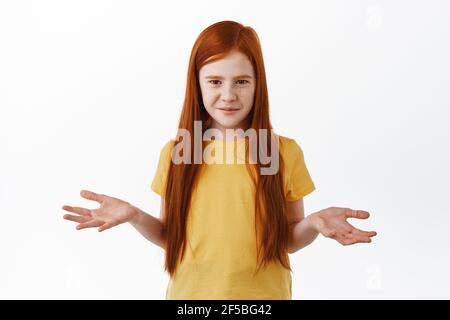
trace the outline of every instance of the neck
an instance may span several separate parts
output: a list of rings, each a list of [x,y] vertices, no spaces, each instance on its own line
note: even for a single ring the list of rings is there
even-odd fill
[[[231,140],[243,138],[245,132],[249,126],[248,121],[245,120],[241,122],[241,123],[234,127],[230,128],[225,127],[214,121],[213,122],[211,127],[220,131],[222,136],[222,140]],[[240,129],[242,130],[237,130]]]

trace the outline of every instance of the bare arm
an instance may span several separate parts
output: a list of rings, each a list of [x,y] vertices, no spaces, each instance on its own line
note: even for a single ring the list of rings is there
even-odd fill
[[[294,223],[290,225],[289,230],[289,239],[288,252],[293,253],[307,246],[313,242],[317,237],[319,233],[313,226],[311,223],[311,215],[298,222]]]
[[[163,240],[163,224],[161,220],[146,213],[140,209],[134,206],[136,212],[133,217],[129,222],[138,232],[148,240],[157,245],[163,249],[165,249],[165,244]],[[161,204],[161,210],[160,217],[162,218],[164,207],[164,202],[162,199]]]
[[[309,217],[305,218],[304,213],[304,207],[303,198],[298,199],[300,200],[294,201],[290,201],[286,202],[287,214],[288,221],[289,225],[289,234],[288,249],[288,253],[293,253],[305,247],[310,244],[315,240],[319,233],[311,224]]]

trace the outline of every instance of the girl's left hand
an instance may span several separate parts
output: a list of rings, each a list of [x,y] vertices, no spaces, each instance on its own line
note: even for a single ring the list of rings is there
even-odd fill
[[[343,245],[349,245],[359,243],[370,243],[373,236],[378,234],[374,231],[364,231],[356,228],[346,221],[350,218],[366,219],[370,216],[368,212],[361,210],[354,210],[347,208],[331,207],[313,214],[311,217],[311,221],[314,228],[319,232],[326,237],[334,239]]]

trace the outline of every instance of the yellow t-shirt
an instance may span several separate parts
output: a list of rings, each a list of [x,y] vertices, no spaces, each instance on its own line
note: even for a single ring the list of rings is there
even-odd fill
[[[260,300],[292,299],[291,276],[290,271],[286,269],[278,262],[271,262],[253,276],[256,265],[256,237],[254,228],[255,218],[255,188],[245,164],[239,164],[236,160],[234,164],[223,163],[203,165],[199,175],[199,181],[191,194],[192,201],[187,224],[187,245],[185,255],[174,276],[170,278],[166,293],[166,299],[211,299],[224,300],[239,299]],[[295,140],[279,135],[281,157],[284,159],[285,188],[286,201],[296,201],[316,189],[306,167],[302,150]],[[167,173],[171,158],[171,150],[176,140],[170,140],[162,148],[158,165],[151,187],[157,194],[162,195]],[[233,143],[222,141],[210,141],[217,146],[225,147],[223,156],[234,147],[235,158],[240,155],[235,146],[245,148],[244,139],[240,139]]]

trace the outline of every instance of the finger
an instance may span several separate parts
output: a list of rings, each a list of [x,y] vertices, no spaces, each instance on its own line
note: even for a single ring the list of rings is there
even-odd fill
[[[365,219],[369,218],[370,215],[369,212],[361,210],[357,210],[347,209],[346,213],[346,217],[348,218],[352,218]]]
[[[106,222],[107,223],[105,223],[99,227],[98,231],[101,232],[105,230],[109,229],[114,226],[114,224]]]
[[[81,196],[86,199],[96,201],[100,203],[105,199],[105,197],[104,195],[95,193],[91,191],[85,190],[81,190],[80,193]]]
[[[371,238],[366,236],[353,235],[353,236],[348,238],[348,244],[365,243],[371,243]]]
[[[74,207],[65,205],[61,208],[64,210],[74,213],[84,216],[91,216],[90,210],[85,208],[79,207]]]
[[[335,240],[344,245],[344,246],[353,244],[359,242],[366,242],[371,239],[369,237],[361,236],[355,233],[341,232],[339,232],[336,237]]]
[[[361,236],[368,237],[372,237],[377,235],[377,232],[373,231],[367,231],[361,230],[357,228],[354,228],[353,233],[354,233]]]
[[[343,236],[341,236],[335,239],[338,241],[338,242],[345,246],[348,245],[355,243],[353,242],[355,241],[347,237],[342,235]]]
[[[76,229],[79,230],[86,228],[89,228],[101,226],[104,222],[103,222],[99,220],[93,220],[83,223],[79,223],[81,224],[77,225]]]
[[[353,239],[351,244],[362,243],[370,243],[373,241],[370,238],[366,237],[363,237],[359,238]]]
[[[346,225],[351,228],[347,230],[347,233],[353,234],[366,237],[372,237],[378,234],[374,231],[365,231],[357,228],[352,225],[351,224],[347,222]]]
[[[67,214],[63,216],[64,219],[72,221],[79,223],[83,223],[91,220],[92,219],[91,217],[83,216],[78,216]]]
[[[343,237],[336,240],[339,242],[343,245],[346,246],[358,243],[370,243],[371,241],[371,239],[369,238],[343,238]]]

